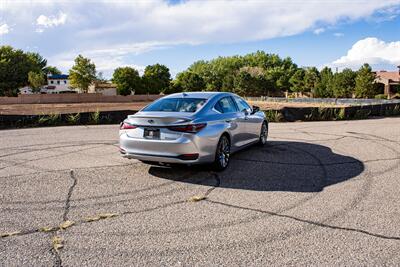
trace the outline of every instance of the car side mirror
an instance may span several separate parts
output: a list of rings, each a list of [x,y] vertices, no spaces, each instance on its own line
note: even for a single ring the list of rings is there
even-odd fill
[[[260,111],[260,108],[257,106],[252,106],[252,114],[254,114]]]
[[[243,109],[242,111],[246,116],[250,113],[248,113],[247,109]]]

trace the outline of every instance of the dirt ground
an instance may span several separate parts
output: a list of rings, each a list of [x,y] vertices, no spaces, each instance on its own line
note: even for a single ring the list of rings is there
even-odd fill
[[[107,111],[128,110],[135,111],[140,109],[150,102],[132,102],[130,103],[72,103],[50,104],[16,104],[0,105],[0,115],[30,115],[53,114],[80,113],[85,112]],[[286,107],[318,107],[322,106],[327,107],[332,107],[335,105],[330,105],[314,103],[288,103],[266,102],[249,102],[250,104],[258,106],[263,110],[273,109],[277,110]]]

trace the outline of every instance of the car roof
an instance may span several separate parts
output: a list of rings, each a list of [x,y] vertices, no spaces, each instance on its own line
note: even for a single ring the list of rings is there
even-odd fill
[[[210,92],[206,91],[208,92],[189,92],[175,93],[164,97],[167,98],[198,98],[209,99],[217,95],[234,95],[234,94],[227,92]]]

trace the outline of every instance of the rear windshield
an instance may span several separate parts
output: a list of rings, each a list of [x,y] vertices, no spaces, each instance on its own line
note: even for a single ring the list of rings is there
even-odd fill
[[[166,98],[157,101],[144,108],[143,111],[149,111],[172,112],[195,112],[201,108],[204,104],[206,101],[206,99],[194,98]]]

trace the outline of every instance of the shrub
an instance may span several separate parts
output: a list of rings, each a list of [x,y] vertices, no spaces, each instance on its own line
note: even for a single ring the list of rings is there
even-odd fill
[[[74,125],[78,123],[79,123],[80,117],[80,113],[76,113],[75,115],[71,114],[68,115],[66,119],[69,124]]]
[[[280,122],[284,120],[283,116],[279,110],[266,110],[264,112],[266,116],[268,121],[271,122]]]
[[[374,98],[377,99],[387,99],[387,95],[383,94],[378,94],[377,96],[376,94]]]
[[[47,115],[43,115],[39,116],[38,123],[39,126],[47,126],[51,125],[52,126],[59,125],[61,122],[61,114],[57,114],[55,113],[53,114]]]
[[[60,124],[61,122],[61,115],[59,114],[51,114],[50,113],[48,123],[51,125],[55,125],[53,126]]]
[[[98,124],[100,121],[100,111],[98,110],[95,112],[90,114],[90,123],[94,124]]]
[[[360,109],[358,110],[357,110],[353,118],[354,119],[358,120],[363,119],[367,119],[369,116],[371,112],[372,111],[364,109]]]
[[[393,115],[400,115],[400,105],[396,105],[393,110]]]
[[[47,125],[49,118],[49,117],[45,115],[41,115],[40,117],[39,115],[38,121],[39,122],[37,122],[39,126],[46,125]]]
[[[341,108],[338,110],[336,110],[335,115],[336,120],[344,120],[346,117],[345,108]]]

